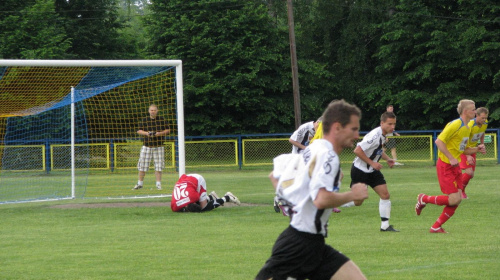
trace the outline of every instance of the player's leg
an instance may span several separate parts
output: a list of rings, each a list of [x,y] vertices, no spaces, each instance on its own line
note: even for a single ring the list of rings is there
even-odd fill
[[[157,147],[151,150],[153,150],[153,155],[155,166],[155,170],[156,186],[158,190],[162,190],[161,184],[162,172],[165,166],[164,157],[164,147]]]
[[[359,280],[363,280],[367,279],[364,275],[360,269],[354,262],[350,260],[340,267],[340,269],[332,276],[331,280],[339,280],[346,279]]]
[[[351,180],[350,187],[357,183],[363,183],[369,185],[373,188],[374,185],[370,184],[370,174],[366,173],[352,165],[351,168],[350,177],[351,175]],[[349,207],[353,204],[356,206],[361,206],[363,202],[363,200],[359,201],[357,201],[349,202],[341,206],[345,207]]]
[[[133,189],[135,190],[139,189],[143,187],[143,183],[145,176],[145,175],[149,168],[149,164],[151,160],[151,149],[145,146],[142,146],[137,166],[139,172],[138,175],[138,182]]]
[[[462,193],[462,197],[463,199],[467,199],[468,197],[465,192],[465,188],[466,188],[470,180],[474,177],[474,173],[476,165],[476,154],[471,155],[472,159],[471,161],[467,160],[467,156],[463,154],[461,156],[460,168],[462,169],[462,186],[463,184]]]

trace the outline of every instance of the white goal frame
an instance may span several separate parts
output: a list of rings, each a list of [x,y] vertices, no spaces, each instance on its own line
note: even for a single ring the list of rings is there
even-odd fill
[[[170,66],[176,68],[176,77],[175,82],[177,118],[178,134],[178,173],[179,177],[185,173],[185,137],[184,116],[183,93],[183,85],[182,60],[28,60],[6,59],[0,59],[0,67],[11,67],[15,66],[22,67],[28,67],[32,66],[39,67],[129,67],[152,66],[162,67],[163,66]],[[71,199],[76,198],[75,175],[75,121],[74,114],[75,110],[74,95],[74,88],[71,88],[71,117],[71,185]]]

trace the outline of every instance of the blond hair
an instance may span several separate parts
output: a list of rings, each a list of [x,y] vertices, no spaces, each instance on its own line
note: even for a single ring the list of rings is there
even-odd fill
[[[473,100],[463,99],[461,100],[460,100],[458,105],[457,107],[457,111],[459,115],[461,115],[463,111],[467,106],[471,105],[475,105],[475,102]]]

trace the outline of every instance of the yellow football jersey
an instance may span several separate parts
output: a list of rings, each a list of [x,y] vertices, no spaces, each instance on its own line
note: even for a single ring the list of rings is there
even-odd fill
[[[470,128],[459,118],[448,123],[442,132],[439,134],[438,139],[445,143],[448,150],[454,158],[460,161],[460,156],[463,152],[467,146],[470,135]],[[442,152],[438,150],[438,155],[441,160],[446,163],[450,163],[449,159]]]
[[[468,147],[475,147],[478,145],[481,138],[484,135],[488,125],[488,121],[485,121],[484,125],[478,126],[476,123],[476,119],[472,119],[469,123],[469,127],[471,131],[470,136]]]

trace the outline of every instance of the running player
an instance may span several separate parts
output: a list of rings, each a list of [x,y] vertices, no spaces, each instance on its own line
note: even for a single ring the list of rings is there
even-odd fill
[[[430,233],[448,233],[441,227],[445,222],[453,216],[462,199],[461,194],[463,188],[461,171],[459,165],[461,153],[472,154],[471,149],[467,145],[470,135],[470,129],[467,124],[475,117],[476,110],[474,101],[464,99],[459,102],[457,110],[461,118],[449,122],[435,141],[438,151],[438,159],[436,165],[437,175],[441,190],[444,195],[430,196],[422,193],[418,195],[417,202],[415,208],[416,214],[419,215],[427,203],[444,206],[442,213],[430,229]]]
[[[380,126],[369,132],[357,146],[354,150],[356,156],[351,168],[351,184],[364,183],[370,186],[377,193],[380,198],[379,205],[379,212],[381,220],[381,224],[380,231],[387,232],[400,232],[389,224],[391,212],[391,203],[390,196],[385,179],[380,170],[383,166],[379,162],[380,158],[386,160],[390,168],[394,167],[395,160],[390,158],[384,151],[383,147],[386,142],[386,136],[394,131],[396,124],[396,117],[394,113],[385,111],[381,116]],[[354,201],[354,205],[358,206],[363,203]]]
[[[466,188],[469,182],[474,176],[476,165],[476,155],[478,150],[484,150],[482,154],[486,153],[484,142],[484,137],[488,124],[487,117],[488,119],[489,112],[487,108],[481,107],[476,110],[476,118],[471,120],[468,125],[471,130],[471,132],[468,146],[477,150],[477,151],[470,155],[461,154],[460,169],[463,171],[462,176],[462,182],[463,186],[462,193],[462,198],[467,199],[468,197],[465,192],[465,188]]]
[[[273,247],[271,256],[259,272],[255,279],[259,280],[278,279],[367,279],[356,264],[344,255],[325,243],[328,229],[328,221],[331,214],[331,209],[353,200],[365,200],[368,196],[367,187],[363,184],[353,185],[350,191],[341,193],[333,192],[333,187],[340,184],[340,163],[338,155],[345,148],[352,147],[354,140],[359,137],[359,120],[362,114],[357,107],[342,100],[330,103],[323,116],[323,126],[324,132],[323,139],[317,140],[306,149],[302,156],[304,162],[296,172],[294,180],[290,181],[283,173],[280,177],[277,186],[280,199],[286,200],[292,214],[289,227],[283,231]]]

